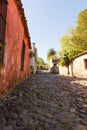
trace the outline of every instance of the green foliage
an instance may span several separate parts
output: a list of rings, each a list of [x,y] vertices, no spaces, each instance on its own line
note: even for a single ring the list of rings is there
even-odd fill
[[[86,29],[87,31],[87,9],[83,11],[78,15],[77,26],[77,28],[76,28],[78,32],[82,33],[83,31],[83,34]]]
[[[56,56],[56,51],[52,48],[50,49],[49,50],[47,54],[47,59],[50,60],[51,58],[55,58]]]
[[[69,58],[70,62],[75,56],[84,51],[87,50],[87,10],[85,10],[81,12],[78,16],[77,24],[76,28],[73,28],[73,27],[69,29],[69,33],[61,38],[60,40],[61,44],[61,51],[59,53],[61,56],[60,64],[65,65],[66,65],[66,63],[63,56],[64,56],[64,51],[67,51],[67,57]]]
[[[59,64],[63,66],[67,64],[66,63],[62,57]]]
[[[44,66],[45,64],[44,60],[42,59],[44,58],[38,57],[37,60],[37,65],[40,66]]]
[[[62,66],[66,65],[64,66],[68,66],[70,62],[70,59],[68,54],[65,50],[63,57],[60,59],[60,63]]]

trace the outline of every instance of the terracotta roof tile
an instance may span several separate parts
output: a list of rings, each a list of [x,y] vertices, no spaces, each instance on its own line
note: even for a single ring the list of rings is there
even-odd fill
[[[31,49],[31,42],[30,39],[31,41],[28,29],[27,22],[24,11],[23,5],[21,1],[22,0],[14,0],[17,6],[19,14],[21,18],[24,28],[24,32],[28,39],[28,42]]]
[[[81,53],[74,57],[73,59],[75,59],[83,55],[87,54],[87,51],[85,51]]]

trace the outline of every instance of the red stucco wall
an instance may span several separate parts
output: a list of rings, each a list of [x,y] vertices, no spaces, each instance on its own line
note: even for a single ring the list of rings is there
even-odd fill
[[[29,46],[27,38],[24,33],[24,28],[20,17],[15,3],[14,0],[8,0],[7,14],[7,18],[6,33],[5,39],[6,43],[4,54],[4,63],[0,68],[0,95],[1,95],[7,92],[9,88],[13,87],[14,85],[18,83],[22,80],[28,77],[30,74],[29,51]],[[22,71],[20,70],[21,64],[21,59],[22,47],[23,41],[24,39],[25,47],[25,51],[24,66],[24,70]]]

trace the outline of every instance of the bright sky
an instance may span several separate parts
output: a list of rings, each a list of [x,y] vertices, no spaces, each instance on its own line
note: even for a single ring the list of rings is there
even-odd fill
[[[60,51],[60,38],[68,33],[68,31],[69,27],[74,26],[76,25],[77,17],[79,13],[85,9],[87,9],[87,0],[22,0],[23,5],[25,13],[26,18],[27,20],[29,31],[31,39],[32,44],[33,42],[36,43],[36,46],[38,50],[38,54],[40,58],[41,56],[46,62],[48,50],[51,48],[52,48],[57,51]]]

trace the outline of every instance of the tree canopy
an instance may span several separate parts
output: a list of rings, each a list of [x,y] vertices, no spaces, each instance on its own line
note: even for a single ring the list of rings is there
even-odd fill
[[[67,57],[69,58],[70,62],[73,58],[74,57],[78,54],[86,50],[87,50],[87,10],[82,11],[78,16],[77,21],[77,26],[75,27],[73,27],[69,29],[69,33],[61,38],[60,40],[61,44],[61,51],[59,53],[61,56],[61,61],[60,63],[64,62],[63,60],[65,59],[63,58],[65,50],[67,53]]]
[[[56,51],[52,48],[50,48],[47,54],[47,59],[50,60],[51,58],[55,58],[56,56]]]
[[[45,65],[45,63],[43,59],[44,58],[38,57],[37,61],[37,65],[40,66],[41,66]]]

